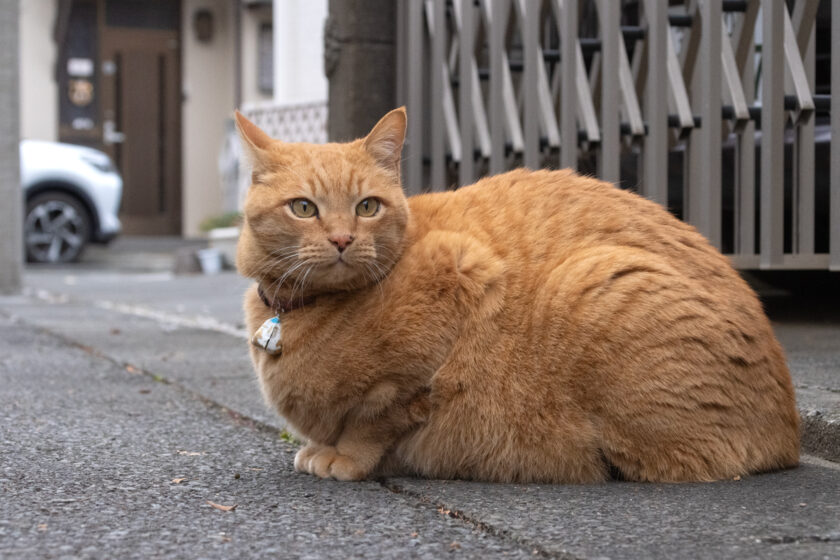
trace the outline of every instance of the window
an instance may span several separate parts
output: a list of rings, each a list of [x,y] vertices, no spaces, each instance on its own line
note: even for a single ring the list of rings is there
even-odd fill
[[[259,28],[258,36],[257,57],[257,87],[261,93],[270,95],[273,94],[273,28],[271,23],[262,23]]]

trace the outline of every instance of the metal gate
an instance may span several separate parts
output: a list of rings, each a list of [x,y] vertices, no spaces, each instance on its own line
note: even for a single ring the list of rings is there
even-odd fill
[[[571,167],[634,190],[664,205],[697,228],[729,256],[737,268],[840,269],[840,143],[830,144],[831,135],[840,133],[840,115],[830,94],[840,85],[840,17],[840,0],[476,0],[399,0],[398,97],[407,107],[410,121],[404,156],[404,180],[411,193],[473,183],[478,177],[517,167]],[[818,52],[817,33],[830,44]]]

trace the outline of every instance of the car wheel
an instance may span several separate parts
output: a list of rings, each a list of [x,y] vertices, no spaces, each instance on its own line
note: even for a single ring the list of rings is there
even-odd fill
[[[24,236],[27,258],[31,262],[54,263],[63,263],[75,261],[79,258],[90,236],[91,228],[91,221],[87,210],[79,200],[67,194],[58,192],[46,192],[33,197],[27,204],[24,225]]]

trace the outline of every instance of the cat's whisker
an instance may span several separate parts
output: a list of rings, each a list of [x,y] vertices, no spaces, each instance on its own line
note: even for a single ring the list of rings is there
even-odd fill
[[[369,267],[373,281],[379,290],[380,294],[380,305],[384,304],[384,289],[382,285],[382,280],[384,277],[379,266],[375,261],[371,261],[368,263],[366,263],[366,268]],[[378,275],[373,268],[380,269],[380,273]]]
[[[304,252],[302,248],[297,248],[289,254],[278,255],[264,266],[270,268],[274,268],[290,261],[297,259],[301,259],[305,258]]]
[[[294,273],[305,265],[307,261],[303,260],[298,262],[290,268],[282,275],[279,277],[275,283],[277,287],[283,285],[287,278],[288,278]]]
[[[304,291],[306,278],[313,267],[311,264],[310,259],[307,259],[302,262],[305,266],[304,273],[297,276],[293,284],[290,296],[290,300],[295,301],[295,293],[300,285],[301,294]]]
[[[280,265],[297,257],[300,247],[290,246],[288,247],[282,247],[268,253],[255,263],[255,275],[261,278],[265,277],[267,273],[274,272]]]
[[[261,279],[276,277],[279,269],[286,268],[281,265],[285,264],[287,265],[290,263],[271,263],[258,271],[256,275],[258,277]]]
[[[303,291],[304,293],[307,287],[307,283],[309,276],[309,275],[315,267],[315,265],[310,265],[312,266],[309,266],[304,274],[303,279],[301,286],[302,293]]]
[[[299,254],[299,250],[297,249],[286,251],[280,251],[280,250],[269,253],[268,255],[259,261],[259,264],[264,264],[270,262],[283,261],[297,257]]]
[[[376,251],[378,256],[381,256],[385,259],[391,264],[395,264],[398,259],[392,250],[383,245],[378,243],[374,243],[374,248]]]
[[[279,291],[279,290],[287,278],[292,274],[307,264],[308,260],[302,260],[294,265],[289,269],[279,278],[271,285],[274,286],[272,297],[275,300]]]
[[[382,277],[383,279],[388,276],[393,269],[397,262],[397,260],[388,254],[384,247],[376,246],[377,254],[373,261],[377,266],[377,267],[382,273]]]
[[[282,247],[269,252],[262,257],[255,265],[259,265],[271,259],[278,257],[283,257],[296,254],[299,250],[299,247],[290,246],[288,247]]]

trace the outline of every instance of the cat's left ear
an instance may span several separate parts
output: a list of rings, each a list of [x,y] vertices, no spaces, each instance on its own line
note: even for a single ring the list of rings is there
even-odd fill
[[[236,125],[242,141],[243,150],[248,161],[251,164],[254,177],[263,170],[266,149],[275,141],[256,125],[244,116],[237,110],[234,114]]]
[[[405,108],[401,107],[391,111],[381,118],[364,140],[364,147],[382,167],[395,171],[399,176],[400,168],[400,160],[406,129],[407,120]]]

